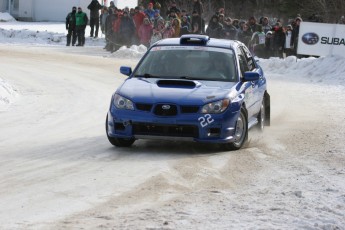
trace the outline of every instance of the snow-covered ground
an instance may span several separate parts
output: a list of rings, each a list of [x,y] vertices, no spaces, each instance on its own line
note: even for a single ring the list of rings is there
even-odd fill
[[[106,139],[104,128],[105,117],[111,94],[126,77],[118,73],[120,65],[134,66],[146,49],[142,46],[125,47],[112,54],[103,50],[104,39],[87,39],[85,47],[65,47],[65,25],[48,23],[27,23],[11,21],[5,13],[0,16],[0,229],[319,229],[332,230],[345,229],[345,145],[343,141],[345,134],[345,59],[341,57],[329,57],[298,59],[291,57],[284,59],[259,59],[268,79],[272,105],[272,125],[261,135],[251,131],[249,145],[237,152],[221,152],[218,148],[194,143],[183,144],[174,142],[138,140],[131,149],[112,148]]]

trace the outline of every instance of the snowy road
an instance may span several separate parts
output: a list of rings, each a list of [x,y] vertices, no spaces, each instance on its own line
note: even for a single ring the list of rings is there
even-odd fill
[[[7,110],[0,113],[0,229],[211,229],[345,229],[345,126],[344,88],[324,83],[311,83],[309,79],[303,78],[291,82],[289,76],[274,74],[268,75],[272,106],[272,127],[266,128],[262,142],[260,134],[250,131],[248,148],[233,152],[221,152],[218,147],[189,143],[138,140],[130,149],[119,149],[111,146],[105,137],[104,123],[111,95],[116,87],[126,78],[118,72],[119,66],[124,64],[134,66],[135,61],[103,57],[105,53],[97,47],[43,47],[20,45],[2,45],[0,47],[0,78],[4,79],[14,87],[19,95],[15,103]]]

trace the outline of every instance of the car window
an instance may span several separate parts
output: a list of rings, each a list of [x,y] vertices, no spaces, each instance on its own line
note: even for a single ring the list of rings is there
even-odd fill
[[[191,47],[180,47],[154,47],[143,60],[135,71],[134,76],[140,77],[145,75],[146,76],[162,78],[180,78],[201,80],[222,81],[236,81],[236,69],[234,54],[233,50],[209,47],[199,47],[195,46]]]
[[[256,68],[255,63],[255,61],[252,56],[250,51],[247,49],[248,48],[243,46],[240,48],[242,51],[242,52],[246,59],[248,67],[250,71],[254,70]]]
[[[248,66],[247,60],[244,54],[241,49],[238,48],[237,50],[239,63],[240,67],[240,71],[243,77],[246,71],[250,71],[249,64]]]

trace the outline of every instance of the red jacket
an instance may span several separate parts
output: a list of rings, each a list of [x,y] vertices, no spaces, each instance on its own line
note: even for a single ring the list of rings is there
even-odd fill
[[[136,29],[137,35],[139,30],[139,29],[142,24],[143,24],[143,20],[146,16],[143,12],[139,11],[138,13],[134,14],[133,19]]]

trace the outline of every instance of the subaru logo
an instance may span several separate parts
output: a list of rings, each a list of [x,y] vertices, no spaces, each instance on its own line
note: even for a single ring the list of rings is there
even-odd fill
[[[165,110],[169,110],[170,109],[170,105],[162,105],[162,109]]]
[[[313,45],[317,43],[319,40],[319,36],[315,33],[309,32],[311,33],[307,33],[302,36],[302,40],[305,44],[309,45]]]

